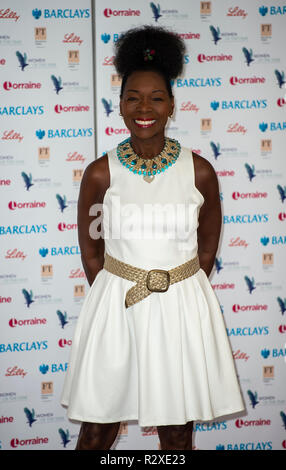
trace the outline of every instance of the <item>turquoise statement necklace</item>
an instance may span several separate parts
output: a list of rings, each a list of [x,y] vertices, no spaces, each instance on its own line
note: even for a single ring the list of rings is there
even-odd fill
[[[137,155],[134,151],[131,145],[131,138],[129,137],[117,146],[117,156],[121,163],[132,172],[143,176],[144,181],[149,183],[153,181],[157,173],[163,172],[169,167],[175,163],[180,153],[181,147],[177,140],[166,137],[165,140],[165,144],[161,153],[153,158],[144,158]]]

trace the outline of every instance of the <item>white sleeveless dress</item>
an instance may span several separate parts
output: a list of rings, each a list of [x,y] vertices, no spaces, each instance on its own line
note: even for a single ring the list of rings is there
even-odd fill
[[[195,275],[171,285],[165,293],[152,292],[149,296],[128,308],[125,307],[125,295],[134,282],[126,280],[103,269],[99,271],[84,301],[76,327],[60,404],[68,407],[67,414],[68,418],[84,422],[104,423],[137,420],[140,426],[173,425],[195,420],[205,421],[244,410],[244,405],[236,375],[232,353],[219,303],[205,272],[201,268]],[[171,269],[195,257],[197,253],[197,234],[199,210],[205,199],[195,186],[193,158],[190,150],[183,147],[176,162],[163,173],[157,174],[151,183],[145,182],[141,175],[134,174],[121,164],[114,149],[108,153],[110,183],[103,200],[105,251],[112,256],[127,263],[143,269]]]

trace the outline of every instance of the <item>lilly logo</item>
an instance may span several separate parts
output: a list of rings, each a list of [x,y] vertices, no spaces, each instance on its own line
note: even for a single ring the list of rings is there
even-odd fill
[[[259,9],[259,14],[260,12],[261,16],[265,16],[267,14],[268,10],[268,8],[264,6],[261,6]]]
[[[29,188],[33,185],[32,180],[32,176],[31,172],[28,176],[25,172],[22,172],[21,175],[23,177],[26,189],[29,190]]]
[[[211,108],[215,111],[219,108],[219,102],[215,101],[214,101],[210,103]]]
[[[27,55],[26,53],[22,54],[18,51],[17,50],[16,55],[20,64],[21,70],[22,71],[24,71],[25,67],[29,65],[27,62]]]
[[[263,246],[267,246],[267,245],[269,242],[269,237],[264,236],[264,237],[261,238],[260,241],[263,245]]]
[[[265,132],[267,130],[268,126],[268,124],[263,122],[259,124],[259,129],[263,132]]]
[[[46,257],[48,253],[49,249],[48,251],[48,248],[43,248],[43,247],[39,249],[39,253],[42,257]]]
[[[22,292],[24,296],[26,303],[27,307],[29,308],[29,306],[35,301],[31,298],[33,297],[33,291],[32,293],[31,289],[29,293],[26,289],[22,289]]]
[[[67,207],[66,200],[66,196],[63,197],[58,194],[56,194],[56,197],[60,207],[61,212],[63,212],[66,207]]]
[[[36,421],[35,416],[35,411],[33,408],[31,412],[28,408],[24,408],[24,411],[26,415],[28,421],[26,422],[29,424],[30,428],[35,421]]]
[[[249,180],[252,181],[252,179],[256,176],[255,173],[255,169],[254,165],[250,166],[250,165],[246,163],[245,166],[248,176]]]
[[[42,13],[40,9],[39,11],[36,7],[36,9],[32,10],[32,14],[34,18],[38,20],[41,16]]]
[[[49,370],[49,366],[44,364],[43,363],[40,367],[39,365],[39,369],[41,373],[45,375],[48,371]]]
[[[252,407],[252,408],[256,408],[254,407],[260,402],[257,400],[258,396],[257,392],[254,392],[254,393],[250,390],[248,390],[247,393],[250,399],[250,400]]]
[[[286,186],[284,186],[284,189],[281,185],[277,185],[277,187],[281,200],[282,204],[286,198]]]
[[[69,442],[70,442],[69,436],[69,432],[68,430],[64,431],[61,427],[58,431],[61,437],[62,443],[64,447],[64,449]]]
[[[223,269],[222,264],[222,258],[218,259],[219,258],[215,258],[215,265],[217,274],[219,274],[220,270]]]
[[[265,348],[265,349],[261,351],[261,356],[265,359],[267,359],[268,358],[270,354],[270,350],[269,350]]]
[[[53,83],[55,88],[56,94],[58,94],[61,89],[62,91],[63,87],[60,85],[62,85],[62,81],[61,77],[57,78],[55,75],[51,75],[51,79]]]
[[[38,139],[42,140],[45,135],[45,131],[40,129],[36,131],[36,135],[38,138]]]
[[[102,41],[106,44],[110,41],[111,37],[110,34],[105,33],[101,35],[101,37]]]
[[[251,280],[248,276],[245,276],[244,279],[246,283],[250,294],[252,293],[252,292],[256,287],[254,286],[255,282],[253,276]]]
[[[220,30],[219,27],[215,28],[215,27],[211,25],[209,28],[211,32],[215,46],[219,40],[221,40],[220,34]]]
[[[213,142],[211,142],[210,145],[214,155],[214,157],[216,160],[218,156],[221,155],[220,150],[220,143],[216,144]]]
[[[160,6],[158,3],[157,7],[152,1],[150,4],[150,6],[152,10],[153,15],[154,15],[153,17],[155,20],[156,23],[161,16],[162,18],[162,15],[160,13]]]
[[[101,98],[103,99],[101,100],[105,110],[105,112],[107,116],[108,117],[110,113],[114,112],[113,111],[112,106],[112,102],[111,100],[107,101],[105,98]]]
[[[253,54],[253,50],[251,49],[248,50],[247,48],[243,47],[242,50],[245,57],[247,66],[249,66],[252,61],[254,61],[253,57],[252,59]]]
[[[278,296],[277,301],[278,302],[281,312],[281,313],[283,316],[286,310],[286,297],[284,300],[279,297]]]

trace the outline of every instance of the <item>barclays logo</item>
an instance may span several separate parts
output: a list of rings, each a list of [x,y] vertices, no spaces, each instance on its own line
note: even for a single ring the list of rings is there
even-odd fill
[[[65,246],[63,247],[52,247],[50,250],[50,254],[51,256],[68,255],[80,255],[80,251],[78,246]],[[41,248],[40,250],[39,248],[39,253],[42,257],[46,257],[49,252],[49,249],[47,248]]]
[[[271,244],[274,245],[286,245],[286,236],[272,236],[271,239]],[[270,241],[269,237],[263,236],[265,237],[261,237],[260,241],[263,246],[267,246]]]
[[[260,326],[256,327],[247,327],[239,328],[241,327],[236,328],[226,329],[227,331],[228,336],[257,336],[268,335],[269,333],[269,327],[267,326],[258,327]]]
[[[269,9],[269,14],[272,15],[282,15],[286,14],[286,6],[270,6]],[[264,6],[260,6],[258,10],[261,16],[266,16],[268,12],[268,7]]]
[[[258,109],[263,109],[267,107],[267,101],[268,100],[265,99],[261,100],[244,100],[226,101],[222,101],[221,104],[217,101],[212,101],[210,104],[211,107],[215,112],[220,106],[222,110],[237,109],[241,110]]]
[[[50,366],[46,364],[43,364],[39,366],[39,371],[44,375],[50,370],[51,373],[64,372],[66,372],[68,367],[68,363],[62,363],[56,364],[54,363]]]
[[[234,443],[223,445],[225,444],[219,444],[216,446],[216,450],[238,450],[242,451],[249,450],[272,450],[272,441],[267,441],[265,442],[256,442],[237,443],[239,444]]]
[[[11,106],[3,106],[5,107],[0,107],[0,116],[27,116],[34,115],[38,116],[44,114],[44,107],[42,106],[15,106],[17,107]]]
[[[44,9],[43,14],[43,18],[49,18],[66,19],[64,18],[78,19],[89,18],[90,16],[90,10],[88,9],[80,10],[82,9],[74,9],[76,10],[68,9],[54,9],[50,10],[48,9]],[[33,16],[37,21],[42,15],[42,11],[36,8],[31,11]]]
[[[270,122],[269,125],[267,123],[263,122],[261,123],[259,123],[259,129],[263,132],[264,132],[269,128],[270,131],[286,130],[286,122]]]
[[[272,349],[272,351],[268,349],[264,348],[265,349],[261,350],[261,356],[265,359],[267,359],[269,357],[273,358],[277,358],[281,357],[286,358],[286,348],[282,349],[284,348],[277,349],[277,348]]]
[[[107,33],[105,33],[101,35],[101,40],[102,40],[104,44],[108,44],[111,39],[111,35]],[[116,33],[115,35],[114,33],[112,37],[113,43],[116,43],[120,38],[123,34],[124,33],[119,34]]]

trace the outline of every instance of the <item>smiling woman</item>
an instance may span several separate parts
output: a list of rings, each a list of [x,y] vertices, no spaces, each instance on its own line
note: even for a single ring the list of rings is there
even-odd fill
[[[174,98],[170,82],[182,72],[185,47],[179,35],[158,27],[144,26],[126,32],[116,44],[115,66],[122,79],[120,95],[120,112],[131,135],[85,169],[81,184],[78,206],[78,221],[79,241],[84,269],[91,287],[83,305],[73,339],[72,349],[61,402],[68,407],[68,418],[83,421],[76,450],[108,450],[112,446],[122,421],[138,420],[140,426],[157,426],[161,449],[191,450],[193,421],[210,421],[217,417],[241,411],[244,407],[236,375],[232,354],[218,300],[208,279],[214,264],[221,228],[221,210],[217,176],[210,163],[165,134],[166,125],[174,109]],[[96,236],[91,228],[94,223],[103,205],[102,236]]]

